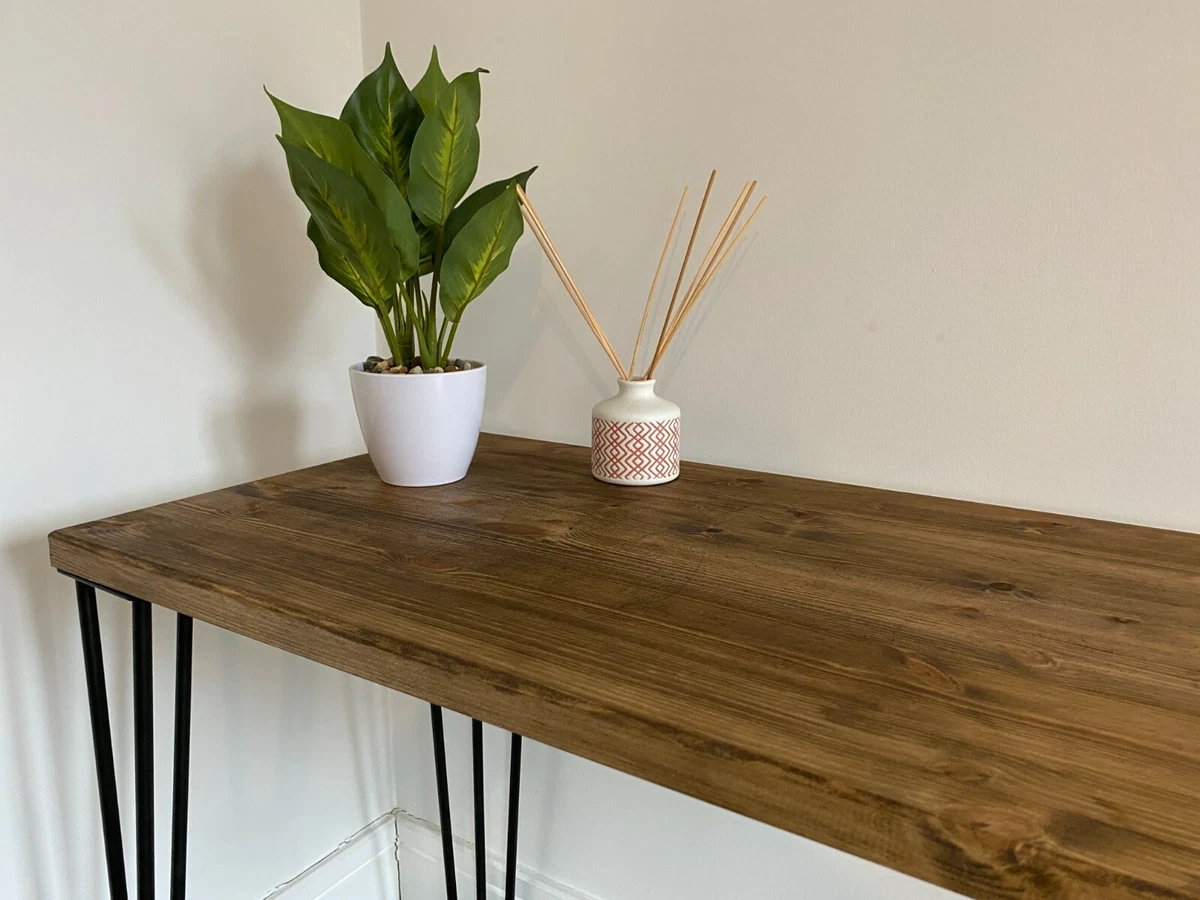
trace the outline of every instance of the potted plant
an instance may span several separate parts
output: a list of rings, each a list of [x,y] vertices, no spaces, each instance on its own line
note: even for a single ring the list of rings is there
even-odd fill
[[[479,159],[480,68],[446,80],[434,49],[425,75],[410,90],[395,63],[389,45],[380,66],[361,81],[336,118],[296,108],[269,94],[279,115],[283,148],[293,188],[310,213],[307,229],[323,271],[376,313],[387,342],[389,358],[371,357],[350,367],[352,393],[367,450],[382,480],[395,485],[424,486],[453,482],[465,476],[479,438],[487,371],[482,362],[455,357],[452,349],[463,311],[507,268],[512,250],[524,229],[515,186],[524,188],[533,170],[483,186],[468,195]]]

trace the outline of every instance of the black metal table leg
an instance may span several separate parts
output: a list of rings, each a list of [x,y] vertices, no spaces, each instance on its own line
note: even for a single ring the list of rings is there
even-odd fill
[[[151,607],[146,601],[134,599],[132,604],[133,669],[134,693],[136,841],[137,900],[154,900],[154,838],[153,709]]]
[[[504,896],[505,900],[514,900],[515,892],[520,781],[522,739],[521,735],[513,733],[511,743],[508,826],[505,871],[505,887]]]
[[[137,900],[155,900],[154,818],[152,608],[149,603],[106,587],[64,574],[75,579],[80,620],[101,806],[101,815],[111,900],[128,900],[129,894],[123,852],[99,624],[95,593],[99,588],[131,603],[132,612],[133,666]],[[191,721],[193,620],[188,615],[178,614],[175,698],[175,725],[170,900],[185,900]]]
[[[447,896],[448,900],[457,900],[457,894],[446,765],[443,713],[441,706],[430,704],[433,734],[435,771]],[[472,766],[473,780],[476,900],[487,900],[486,818],[484,801],[485,781],[483,746],[483,722],[472,718]],[[515,900],[522,736],[514,733],[511,746],[504,899]]]
[[[110,719],[107,701],[102,649],[95,590],[92,586],[76,581],[76,587],[90,715],[99,790],[101,819],[111,900],[128,900],[128,895],[114,766]]]
[[[170,900],[185,900],[189,787],[192,676],[193,619],[179,613],[177,620],[175,695],[175,721],[172,814],[172,832]]]
[[[120,821],[95,584],[75,579],[101,810],[101,817],[111,900],[129,900]],[[152,608],[148,602],[103,588],[132,603],[137,900],[155,900],[154,876]],[[185,900],[189,787],[193,643],[193,618],[179,613],[177,623],[170,891],[170,900]],[[448,900],[457,900],[456,878],[442,707],[430,704],[445,880]],[[483,722],[472,719],[476,900],[487,900],[487,872]],[[515,894],[522,736],[512,734],[504,899],[514,900]]]
[[[486,824],[485,820],[484,793],[483,723],[479,720],[472,719],[472,739],[474,806],[476,885],[476,900],[487,900]]]
[[[438,799],[444,869],[447,894],[447,900],[457,900],[457,895],[452,827],[451,823],[442,708],[438,705],[430,704],[433,735],[436,783]]]

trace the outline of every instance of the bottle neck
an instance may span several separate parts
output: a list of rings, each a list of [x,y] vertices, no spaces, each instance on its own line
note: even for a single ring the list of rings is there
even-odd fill
[[[656,396],[654,388],[655,384],[655,379],[633,381],[621,379],[618,379],[618,396],[623,397],[628,397],[636,399],[654,397]]]

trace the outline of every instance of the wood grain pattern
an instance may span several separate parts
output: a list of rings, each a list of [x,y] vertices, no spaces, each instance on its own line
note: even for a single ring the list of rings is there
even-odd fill
[[[1200,536],[694,464],[674,483],[651,489],[612,487],[591,479],[586,448],[485,435],[468,479],[446,487],[408,490],[384,486],[362,456],[58,531],[50,536],[51,562],[66,571],[837,847],[976,898],[1200,898]]]

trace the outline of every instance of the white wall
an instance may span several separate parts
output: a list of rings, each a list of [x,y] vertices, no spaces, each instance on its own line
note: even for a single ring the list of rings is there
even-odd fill
[[[47,569],[44,534],[56,526],[360,450],[342,369],[370,340],[370,318],[316,270],[278,155],[261,83],[302,104],[333,109],[389,38],[414,79],[435,40],[449,69],[487,65],[481,180],[541,163],[531,192],[597,313],[626,352],[679,187],[719,167],[722,203],[750,176],[772,196],[754,236],[664,367],[661,391],[683,405],[686,457],[1200,530],[1200,477],[1192,463],[1200,426],[1196,266],[1200,63],[1193,51],[1200,15],[1192,4],[871,2],[445,3],[420,9],[373,0],[353,1],[45,2],[0,10],[0,108],[7,128],[0,149],[0,758],[0,894],[28,900],[105,895],[74,604],[68,583]],[[202,625],[197,628],[192,896],[261,898],[395,803],[435,819],[426,708]],[[604,900],[701,897],[935,898],[937,890],[536,744],[527,749],[521,860]],[[611,372],[530,239],[506,276],[471,312],[457,346],[490,362],[489,428],[585,443],[589,406],[611,390]],[[127,610],[102,601],[128,850],[132,809]],[[156,615],[159,786],[169,778],[172,621]],[[466,722],[448,721],[458,833],[470,834]],[[489,841],[501,847],[507,742],[489,728]],[[167,849],[168,792],[159,790],[160,849]]]
[[[359,11],[355,0],[210,0],[200,3],[30,1],[0,5],[0,289],[0,829],[0,896],[17,900],[87,900],[107,896],[76,613],[71,583],[48,568],[45,535],[55,527],[361,450],[345,366],[372,345],[372,318],[319,272],[303,232],[305,217],[288,184],[263,83],[297,103],[334,109],[361,74]],[[191,897],[261,898],[392,805],[390,737],[382,694],[364,683],[204,626],[196,627],[191,866]],[[121,601],[101,597],[127,854],[132,859],[132,752],[128,607]],[[173,641],[172,617],[154,616],[160,891],[164,897],[168,840]]]
[[[717,204],[724,208],[745,178],[757,177],[770,199],[752,241],[688,328],[662,370],[661,391],[682,405],[687,458],[1200,531],[1200,346],[1200,215],[1200,8],[1190,2],[964,2],[960,0],[755,2],[445,2],[431,7],[363,0],[364,57],[372,67],[389,39],[405,72],[415,80],[434,41],[448,70],[486,65],[481,181],[540,164],[530,195],[613,341],[627,354],[663,237],[684,181],[697,197],[710,166],[720,170]],[[769,896],[820,898],[933,897],[934,890],[563,754],[536,747],[529,752],[523,860],[607,900]],[[488,428],[586,444],[590,405],[613,390],[613,374],[531,238],[515,252],[512,269],[467,316],[456,347],[490,362]],[[402,774],[401,803],[432,819],[435,809],[426,763]],[[493,841],[501,838],[504,747],[493,737]],[[461,752],[453,773],[460,833],[468,834],[469,775]],[[424,711],[409,704],[398,713],[423,726]],[[467,731],[457,719],[448,726],[463,750]]]

